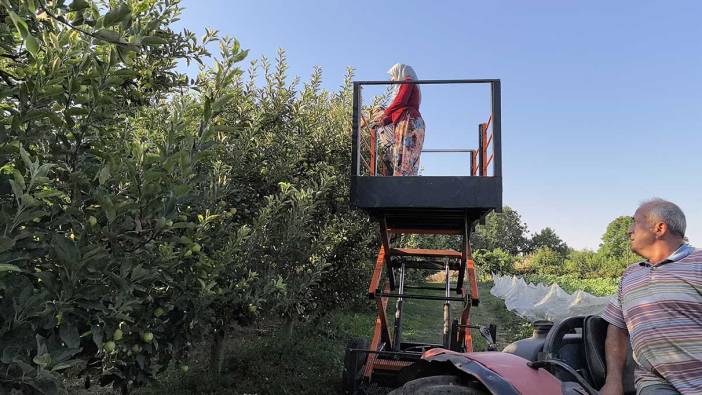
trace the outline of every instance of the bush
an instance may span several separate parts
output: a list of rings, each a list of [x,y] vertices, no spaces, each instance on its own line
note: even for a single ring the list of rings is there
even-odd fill
[[[515,271],[513,266],[515,258],[506,252],[498,248],[496,248],[490,251],[482,250],[477,250],[474,255],[474,259],[478,273],[481,279],[489,277],[492,273],[505,274],[513,274]]]
[[[547,247],[542,247],[531,254],[524,257],[514,265],[516,269],[519,273],[526,274],[534,274],[538,273],[549,274],[562,274],[567,270],[564,266],[564,257],[559,253]]]

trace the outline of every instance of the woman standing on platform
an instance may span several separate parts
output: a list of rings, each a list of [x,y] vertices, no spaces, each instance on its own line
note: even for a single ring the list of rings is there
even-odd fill
[[[391,104],[384,110],[383,115],[379,123],[383,126],[378,129],[380,143],[385,149],[384,161],[390,165],[388,175],[399,176],[417,176],[419,168],[420,156],[424,139],[425,125],[418,108],[421,102],[421,93],[418,84],[395,84],[394,89],[394,95]],[[416,73],[411,66],[403,64],[395,64],[388,72],[391,77],[391,81],[405,81],[418,80]]]

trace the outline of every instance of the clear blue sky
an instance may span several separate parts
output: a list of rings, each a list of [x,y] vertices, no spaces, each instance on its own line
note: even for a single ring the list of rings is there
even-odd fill
[[[202,35],[206,26],[235,37],[250,51],[250,60],[263,55],[274,59],[278,48],[286,49],[291,74],[306,79],[316,64],[324,69],[324,86],[334,91],[341,84],[346,66],[354,67],[357,80],[387,79],[386,70],[396,62],[412,64],[421,79],[501,78],[502,86],[504,204],[517,210],[533,232],[550,225],[571,247],[596,249],[607,224],[618,215],[631,215],[641,200],[656,196],[677,202],[687,214],[689,239],[702,246],[702,188],[697,180],[702,171],[702,26],[698,21],[702,12],[701,1],[429,1],[263,1],[185,0],[182,21],[177,24]],[[426,87],[421,108],[427,124],[426,148],[455,148],[475,146],[476,123],[488,117],[487,90]],[[452,166],[424,155],[425,174],[434,171],[448,172],[464,167],[459,157]]]

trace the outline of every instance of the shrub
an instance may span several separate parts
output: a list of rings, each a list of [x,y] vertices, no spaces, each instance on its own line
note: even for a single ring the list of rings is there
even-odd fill
[[[507,274],[511,274],[515,272],[513,266],[515,259],[514,257],[499,248],[496,248],[490,251],[482,250],[477,250],[474,255],[474,260],[479,274],[481,278],[485,278],[491,275],[491,273]]]

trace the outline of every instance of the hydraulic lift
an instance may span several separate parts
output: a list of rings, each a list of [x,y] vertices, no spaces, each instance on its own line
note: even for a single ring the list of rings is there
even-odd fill
[[[491,113],[485,122],[478,125],[478,149],[430,150],[434,152],[464,152],[470,154],[469,176],[431,176],[389,177],[378,174],[377,165],[378,150],[374,129],[362,125],[362,87],[368,85],[394,84],[399,82],[377,81],[354,82],[351,205],[369,213],[379,223],[381,242],[368,290],[368,297],[375,301],[376,316],[371,343],[355,342],[347,349],[344,376],[346,390],[355,393],[361,383],[379,382],[383,385],[395,386],[402,383],[402,371],[421,359],[423,353],[436,347],[459,352],[473,352],[472,329],[477,329],[487,340],[490,347],[494,348],[496,329],[494,325],[486,326],[471,325],[470,316],[471,308],[479,305],[480,300],[475,266],[470,245],[471,230],[491,211],[501,211],[502,203],[500,81],[493,79],[479,80],[431,80],[403,82],[421,84],[488,84],[491,89]],[[443,301],[442,344],[419,343],[403,341],[403,306],[415,299]],[[396,245],[403,235],[453,235],[460,239],[460,249],[438,249],[406,248]],[[444,283],[440,286],[415,285],[407,283],[407,273],[412,270],[438,271],[444,273]],[[461,314],[455,318],[451,317],[451,302],[462,304]],[[387,307],[391,299],[395,301],[395,313],[391,328]],[[458,273],[457,280],[452,283],[450,274],[453,270]]]

